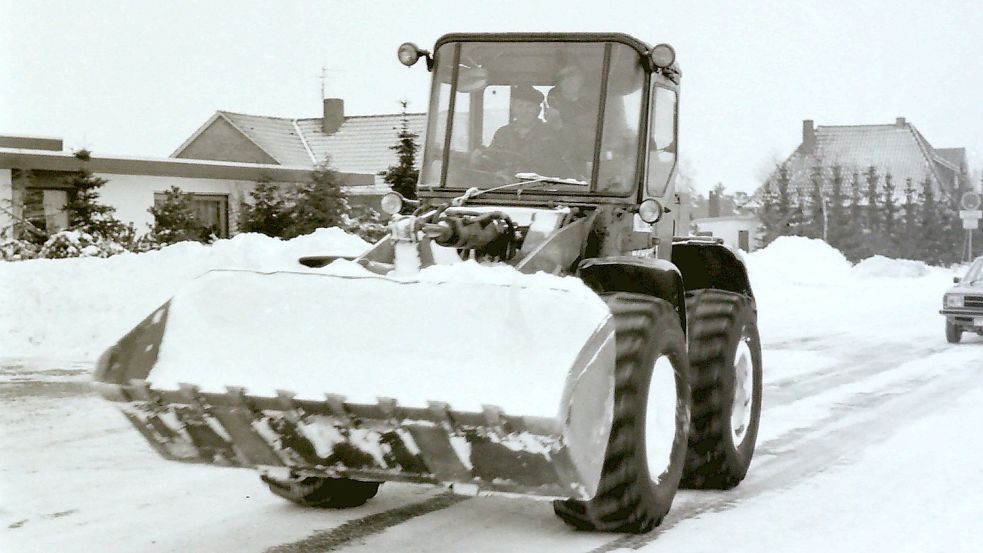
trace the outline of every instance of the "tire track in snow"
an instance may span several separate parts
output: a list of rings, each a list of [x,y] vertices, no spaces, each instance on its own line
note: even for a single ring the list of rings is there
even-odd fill
[[[347,522],[333,529],[317,533],[301,540],[267,549],[265,553],[306,553],[334,551],[350,543],[378,533],[416,517],[449,507],[471,497],[456,495],[450,491],[423,501],[392,509]]]
[[[930,356],[943,352],[949,349],[944,343],[928,347],[912,347],[907,344],[881,344],[891,348],[891,356],[884,356],[884,349],[872,349],[869,344],[860,344],[856,347],[846,350],[838,348],[839,344],[830,343],[828,348],[843,357],[843,361],[830,368],[771,382],[765,385],[764,400],[769,407],[787,405],[805,397],[811,397],[817,393],[829,390],[841,385],[851,384],[897,368],[899,361]],[[765,362],[763,369],[766,373],[769,369],[767,363],[767,348],[764,352]]]
[[[885,383],[888,393],[881,390],[846,393],[833,404],[827,415],[805,427],[791,429],[759,445],[751,477],[736,489],[724,492],[683,491],[681,505],[669,513],[665,522],[651,534],[624,536],[591,551],[597,553],[626,548],[638,548],[650,542],[682,520],[706,513],[726,510],[748,498],[792,484],[807,476],[821,471],[853,450],[859,451],[874,441],[865,433],[856,431],[878,417],[869,415],[845,427],[844,419],[856,412],[864,413],[870,408],[874,414],[887,409],[900,412],[910,412],[910,389],[931,388],[937,376],[892,380]],[[768,397],[778,397],[775,401],[767,401],[766,409],[790,405],[799,400],[887,373],[898,368],[903,360],[929,357],[951,350],[943,344],[930,347],[893,344],[890,357],[884,358],[883,349],[871,350],[870,345],[859,345],[853,348],[836,351],[843,360],[830,369],[801,378],[776,381],[766,386]],[[447,493],[430,499],[350,521],[334,529],[321,532],[299,541],[269,549],[268,553],[305,553],[313,551],[335,551],[397,526],[414,518],[443,510],[470,498]],[[944,390],[935,392],[932,397],[941,397],[953,390],[966,389],[964,384],[949,384]],[[435,550],[441,550],[441,544],[427,542]],[[885,433],[876,440],[886,439],[890,434]],[[863,439],[847,440],[855,435]],[[711,494],[719,497],[702,497]]]
[[[886,440],[899,427],[892,421],[915,418],[929,414],[941,404],[979,385],[983,369],[956,369],[949,373],[926,375],[892,383],[887,389],[866,391],[844,398],[851,400],[837,403],[827,416],[808,427],[795,429],[757,450],[748,478],[737,488],[723,492],[703,491],[686,491],[682,493],[706,497],[705,501],[689,501],[684,508],[671,510],[661,525],[649,534],[623,536],[589,552],[604,553],[627,549],[639,549],[683,521],[703,514],[725,511],[749,499],[793,485],[863,451],[867,446]],[[931,363],[927,357],[924,363]]]

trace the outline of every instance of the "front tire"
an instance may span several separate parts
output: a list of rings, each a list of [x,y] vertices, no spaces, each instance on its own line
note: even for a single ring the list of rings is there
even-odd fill
[[[760,340],[756,323],[756,313],[750,299],[742,295],[715,289],[687,292],[686,299],[689,336],[690,374],[693,401],[688,453],[682,486],[691,489],[731,489],[745,478],[754,452],[759,424],[762,393],[762,373]]]
[[[267,485],[272,493],[294,503],[307,507],[340,509],[361,506],[369,499],[375,496],[381,483],[377,482],[366,482],[342,478],[302,477],[282,479],[263,474],[261,478]]]
[[[671,506],[683,471],[689,423],[689,384],[687,378],[688,367],[685,340],[679,318],[673,306],[665,301],[640,294],[617,293],[604,296],[613,316],[615,325],[617,357],[615,371],[615,391],[613,420],[597,493],[590,501],[566,500],[554,501],[554,512],[566,523],[580,530],[639,533],[647,532],[659,525]]]
[[[946,338],[948,343],[959,343],[961,340],[962,330],[952,322],[946,321]]]

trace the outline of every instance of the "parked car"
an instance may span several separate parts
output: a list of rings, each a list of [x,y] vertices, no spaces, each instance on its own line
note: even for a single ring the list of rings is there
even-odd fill
[[[946,317],[946,338],[949,343],[958,343],[964,331],[975,332],[983,337],[983,256],[976,258],[963,278],[954,277],[952,281],[956,284],[945,293],[943,301],[943,309],[939,312]]]

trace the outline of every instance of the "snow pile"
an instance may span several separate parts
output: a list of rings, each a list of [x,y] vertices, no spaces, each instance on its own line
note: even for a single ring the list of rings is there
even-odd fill
[[[392,397],[404,405],[425,407],[428,401],[452,401],[453,408],[480,412],[483,403],[495,404],[516,415],[557,416],[568,372],[576,363],[582,347],[593,339],[608,343],[602,366],[613,361],[613,330],[607,305],[579,279],[546,274],[526,275],[509,266],[484,267],[473,261],[428,268],[411,278],[385,278],[341,259],[315,274],[218,271],[193,281],[172,299],[157,365],[147,379],[160,388],[176,388],[179,382],[193,382],[206,391],[222,391],[229,385],[245,387],[251,394],[274,395],[278,389],[291,390],[306,398],[321,399],[325,393],[341,394],[358,403],[374,403],[377,397]],[[515,394],[517,385],[528,393]]]
[[[760,334],[766,342],[782,342],[801,338],[805,328],[814,336],[853,334],[859,336],[875,333],[889,341],[913,339],[923,327],[893,324],[906,318],[942,325],[937,313],[943,293],[951,281],[951,272],[941,269],[932,269],[923,274],[905,274],[907,263],[893,260],[873,261],[858,270],[853,268],[841,253],[822,241],[800,237],[781,237],[764,249],[748,254],[747,261],[752,287],[757,300]],[[895,278],[869,278],[874,271],[880,276],[891,274]]]
[[[770,282],[779,281],[790,283],[813,285],[824,285],[843,281],[850,276],[851,266],[843,254],[822,240],[799,237],[786,237],[778,238],[766,247],[747,256],[748,268],[753,284],[757,280]]]
[[[913,278],[926,276],[929,272],[928,266],[920,261],[900,259],[893,259],[879,255],[876,255],[861,261],[853,267],[852,274],[859,277],[904,278]]]
[[[368,243],[337,228],[331,228],[286,241],[255,234],[242,234],[209,246],[194,242],[179,243],[159,250],[140,254],[127,253],[105,259],[85,258],[59,260],[43,259],[14,262],[0,262],[0,290],[4,291],[0,305],[0,357],[52,357],[78,360],[93,359],[146,316],[170,298],[181,285],[214,268],[231,268],[266,271],[282,270],[311,271],[297,262],[297,258],[306,255],[357,255],[369,247]]]

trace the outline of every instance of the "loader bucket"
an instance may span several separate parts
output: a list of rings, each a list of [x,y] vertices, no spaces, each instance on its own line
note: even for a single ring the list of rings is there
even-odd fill
[[[370,273],[347,261],[338,261],[319,272],[212,271],[192,282],[103,354],[96,371],[97,387],[105,398],[118,402],[126,416],[163,457],[180,461],[256,468],[266,472],[288,471],[296,475],[454,484],[460,489],[582,499],[595,495],[612,419],[615,351],[613,322],[605,303],[576,278],[521,274],[510,267],[432,267],[411,278],[395,279]]]

